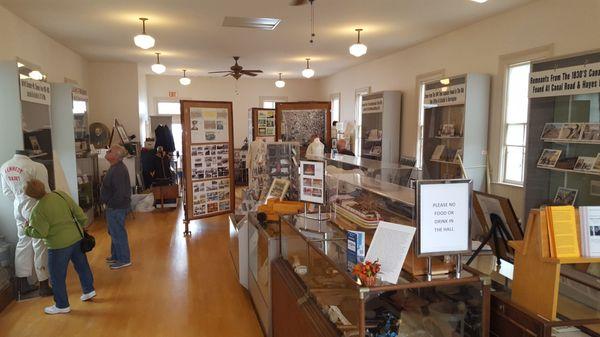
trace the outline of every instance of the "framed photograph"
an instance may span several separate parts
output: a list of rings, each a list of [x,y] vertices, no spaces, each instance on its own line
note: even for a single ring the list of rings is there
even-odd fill
[[[114,127],[116,130],[123,144],[128,144],[130,143],[130,139],[125,130],[122,124],[121,125],[117,119],[115,119],[114,123]]]
[[[583,130],[584,124],[582,123],[566,123],[564,124],[563,124],[558,138],[562,140],[579,140],[581,136]]]
[[[280,102],[276,103],[275,125],[276,140],[299,142],[303,153],[310,142],[316,135],[327,147],[331,146],[330,128],[331,122],[331,115],[330,113],[331,105],[330,101],[324,102]]]
[[[265,137],[275,137],[276,121],[275,109],[251,108],[252,120],[252,134],[253,140],[261,139]]]
[[[303,201],[319,204],[325,204],[325,199],[324,191],[325,189],[324,183],[325,173],[325,163],[320,161],[310,161],[300,160],[300,182],[301,186],[300,193],[300,200]]]
[[[42,152],[42,150],[37,138],[37,136],[29,136],[29,138],[31,145],[31,149],[32,149],[34,153],[38,153]]]
[[[600,143],[600,123],[588,123],[584,125],[583,130],[581,133],[581,140],[590,141],[599,141]]]
[[[557,190],[554,200],[553,199],[554,204],[561,205],[574,205],[578,193],[578,189],[572,189],[564,187],[559,187]]]
[[[588,157],[580,156],[578,158],[574,168],[574,170],[581,171],[591,171],[597,158],[595,157]]]
[[[273,180],[273,181],[266,197],[266,199],[272,199],[274,198],[279,200],[283,200],[288,189],[290,184],[290,181],[286,179],[277,178]]]
[[[592,196],[600,196],[600,180],[591,180],[590,183],[590,193],[588,193]]]
[[[540,167],[555,167],[556,164],[560,157],[561,151],[562,150],[548,149],[544,149],[538,161],[537,166]]]
[[[598,154],[597,154],[596,158],[591,170],[596,172],[600,172],[600,153]]]
[[[546,123],[540,138],[543,140],[551,140],[558,139],[563,125],[562,123]]]

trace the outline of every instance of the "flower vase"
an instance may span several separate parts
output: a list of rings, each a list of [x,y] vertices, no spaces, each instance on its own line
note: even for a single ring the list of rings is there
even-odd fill
[[[367,287],[371,287],[375,286],[376,282],[376,277],[374,276],[362,276],[360,277],[362,285]]]

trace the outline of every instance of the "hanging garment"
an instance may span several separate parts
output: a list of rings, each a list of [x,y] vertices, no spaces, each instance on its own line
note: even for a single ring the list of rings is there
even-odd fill
[[[154,148],[156,149],[161,145],[166,152],[171,153],[175,151],[175,146],[173,136],[171,130],[165,125],[159,125],[155,130],[155,139],[156,139]]]

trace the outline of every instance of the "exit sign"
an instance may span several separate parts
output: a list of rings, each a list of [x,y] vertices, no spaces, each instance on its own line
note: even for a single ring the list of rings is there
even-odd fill
[[[177,92],[175,91],[169,91],[168,93],[168,97],[171,98],[176,98],[177,96]]]

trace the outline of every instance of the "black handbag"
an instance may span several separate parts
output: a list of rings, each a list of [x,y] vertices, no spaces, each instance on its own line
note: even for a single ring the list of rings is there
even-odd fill
[[[81,226],[81,228],[69,205],[65,198],[58,192],[53,191],[58,195],[66,202],[68,207],[71,214],[72,219],[79,232],[82,237],[80,244],[81,251],[84,253],[90,252],[95,246],[95,238],[91,235]]]

